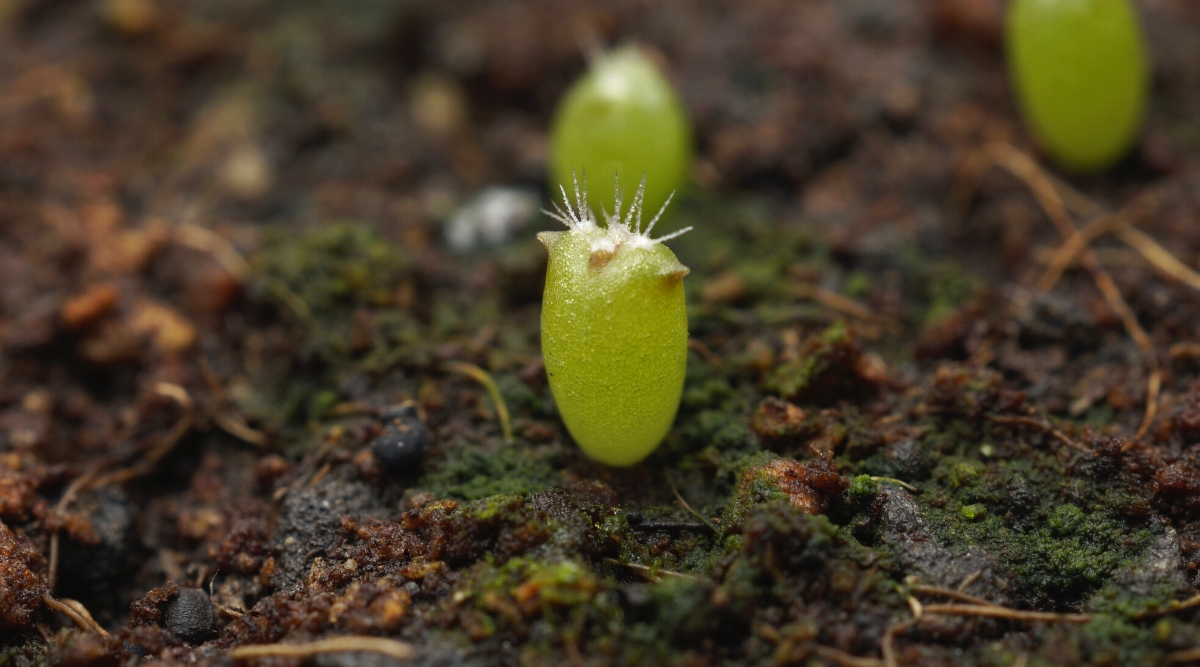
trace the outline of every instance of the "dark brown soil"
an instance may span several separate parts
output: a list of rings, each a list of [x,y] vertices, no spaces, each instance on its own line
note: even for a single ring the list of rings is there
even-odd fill
[[[230,663],[248,647],[360,636],[393,639],[307,655],[238,659],[266,663],[473,665],[1132,665],[1200,662],[1200,616],[1187,602],[1200,582],[1200,293],[1116,238],[1100,238],[1092,249],[1148,338],[1141,348],[1088,271],[1075,265],[1046,293],[1034,288],[1063,240],[1028,185],[1001,168],[963,190],[963,169],[996,145],[1032,157],[1066,199],[1078,227],[1105,211],[1137,210],[1136,226],[1189,268],[1200,258],[1200,6],[1188,0],[1137,2],[1154,62],[1152,100],[1142,140],[1124,161],[1098,176],[1074,177],[1047,165],[1019,121],[1004,68],[1002,0],[637,2],[600,0],[263,2],[148,0],[0,0],[0,664]],[[555,410],[537,345],[545,254],[533,237],[550,219],[515,227],[503,242],[460,250],[445,239],[449,221],[489,185],[545,196],[546,130],[558,98],[585,67],[585,45],[639,42],[662,63],[694,122],[698,158],[666,224],[697,228],[671,244],[687,266],[691,355],[683,402],[672,434],[646,462],[626,470],[593,463],[572,443]],[[513,424],[506,440],[492,397],[471,368],[494,380]],[[1149,402],[1158,409],[1137,438]]]

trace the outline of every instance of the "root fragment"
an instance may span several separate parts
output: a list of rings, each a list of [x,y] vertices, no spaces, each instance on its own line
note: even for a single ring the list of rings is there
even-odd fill
[[[361,652],[378,653],[401,661],[411,659],[415,654],[415,650],[410,644],[391,639],[369,636],[348,636],[331,638],[296,644],[266,644],[241,646],[233,649],[231,655],[235,661],[247,661],[264,657],[287,657],[304,658],[323,653]]]

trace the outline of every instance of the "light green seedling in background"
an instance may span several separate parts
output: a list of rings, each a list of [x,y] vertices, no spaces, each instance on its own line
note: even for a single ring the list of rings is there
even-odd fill
[[[538,237],[548,249],[549,261],[541,317],[542,349],[549,381],[560,415],[574,439],[591,458],[611,466],[630,466],[644,459],[659,445],[673,423],[681,397],[687,361],[687,315],[682,279],[689,271],[662,242],[686,232],[689,228],[652,240],[649,235],[666,206],[666,201],[644,231],[640,229],[645,191],[644,179],[626,215],[621,219],[619,182],[612,215],[604,210],[605,226],[599,226],[587,204],[586,183],[582,193],[576,180],[574,207],[560,185],[566,207],[547,213],[567,226],[568,231],[540,233]]]
[[[1025,120],[1051,157],[1068,169],[1083,172],[1102,170],[1122,157],[1137,139],[1141,127],[1147,96],[1147,58],[1140,24],[1129,0],[1014,0],[1009,7],[1007,22],[1007,52],[1009,68]]]
[[[551,192],[561,183],[571,182],[574,169],[584,174],[617,174],[622,192],[631,192],[643,175],[647,176],[644,203],[646,210],[658,210],[686,180],[692,155],[691,130],[684,109],[671,85],[651,60],[637,47],[625,47],[599,56],[563,98],[556,113],[551,132]],[[616,207],[616,198],[600,197],[599,203],[611,211]]]

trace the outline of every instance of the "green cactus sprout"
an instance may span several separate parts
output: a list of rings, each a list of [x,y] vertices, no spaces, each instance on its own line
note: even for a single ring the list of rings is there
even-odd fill
[[[581,168],[583,174],[617,174],[623,192],[631,191],[640,175],[648,175],[643,202],[647,210],[657,210],[686,179],[691,159],[691,130],[682,105],[670,84],[650,59],[637,47],[627,47],[602,54],[565,95],[556,112],[551,133],[551,190],[558,184],[570,182],[574,169]],[[615,199],[601,198],[600,204],[611,209],[617,204]]]
[[[685,232],[691,227],[651,240],[650,233],[669,201],[670,195],[643,232],[641,228],[646,183],[644,178],[628,211],[621,219],[620,184],[615,185],[613,214],[604,209],[605,226],[599,225],[588,207],[586,186],[575,181],[575,204],[572,208],[565,189],[559,186],[567,208],[545,213],[569,227],[567,231],[541,233],[538,237],[548,249],[549,260],[541,318],[542,349],[550,385],[563,421],[576,442],[593,459],[612,466],[630,466],[644,459],[658,446],[672,425],[681,397],[687,361],[687,315],[682,279],[689,271],[662,242]]]
[[[1129,0],[1014,0],[1009,7],[1007,22],[1007,51],[1010,72],[1024,116],[1032,131],[1051,157],[1068,169],[1084,172],[1104,169],[1123,156],[1137,138],[1142,122],[1147,92],[1147,56],[1137,16]]]

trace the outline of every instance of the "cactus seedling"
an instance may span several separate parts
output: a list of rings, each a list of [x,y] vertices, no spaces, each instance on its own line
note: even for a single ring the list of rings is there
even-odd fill
[[[1141,126],[1147,92],[1147,61],[1144,42],[1135,11],[1128,0],[1014,0],[1009,8],[1007,23],[1007,47],[1009,66],[1024,117],[1039,141],[1053,158],[1067,168],[1078,171],[1093,171],[1105,168],[1123,156],[1136,139]]]
[[[606,174],[617,172],[622,191],[630,192],[641,175],[649,176],[643,197],[646,209],[657,211],[686,178],[691,158],[691,131],[683,107],[669,82],[643,51],[635,47],[626,47],[597,56],[586,74],[577,81],[564,97],[556,113],[551,134],[551,187],[571,181],[574,168],[581,168],[583,173]],[[612,209],[616,204],[615,199],[601,198],[601,204]]]
[[[630,466],[642,460],[658,446],[672,424],[681,396],[687,360],[687,317],[682,279],[689,271],[662,242],[691,229],[681,230],[656,240],[649,235],[666,206],[666,202],[645,230],[641,230],[645,177],[628,211],[622,220],[618,180],[613,214],[604,211],[605,226],[599,225],[588,207],[586,188],[575,182],[575,206],[560,185],[566,208],[546,213],[569,227],[567,231],[543,232],[538,237],[548,248],[549,262],[541,317],[542,349],[550,385],[563,421],[578,444],[593,459],[612,466]]]

